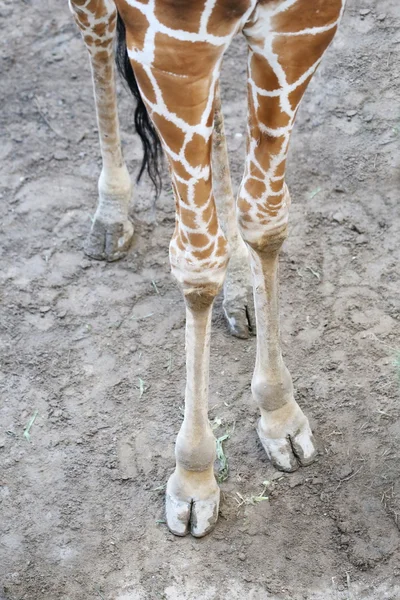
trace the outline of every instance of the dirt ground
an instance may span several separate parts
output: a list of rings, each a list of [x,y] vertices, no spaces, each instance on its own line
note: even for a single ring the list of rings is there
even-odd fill
[[[212,339],[210,413],[217,436],[230,435],[224,446],[231,470],[224,484],[220,518],[214,533],[203,539],[173,537],[163,522],[164,485],[174,466],[174,441],[181,422],[184,390],[184,304],[168,269],[168,242],[173,230],[173,207],[168,184],[156,206],[147,181],[137,189],[131,213],[136,229],[132,250],[126,260],[108,265],[85,258],[82,248],[94,209],[100,162],[88,59],[65,2],[45,0],[0,1],[1,30],[1,238],[0,386],[1,390],[0,453],[0,600],[236,600],[394,600],[400,598],[400,386],[399,295],[400,79],[400,6],[397,0],[349,0],[340,32],[303,101],[291,147],[289,182],[292,194],[291,234],[282,255],[281,292],[283,350],[295,382],[296,396],[316,431],[320,452],[316,464],[292,474],[278,474],[268,462],[254,432],[257,411],[251,399],[250,383],[255,357],[255,340],[237,340],[227,334],[219,298],[215,310]],[[235,187],[241,179],[245,141],[245,61],[243,40],[237,38],[226,58],[223,78],[226,121]],[[141,150],[132,127],[133,103],[121,86],[120,102],[125,156],[132,176],[138,171]],[[267,500],[252,503],[267,479]],[[29,441],[22,435],[35,414]]]

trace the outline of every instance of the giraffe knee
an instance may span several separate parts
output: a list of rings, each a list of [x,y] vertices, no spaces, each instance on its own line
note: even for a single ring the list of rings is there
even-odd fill
[[[237,214],[239,227],[243,240],[252,248],[259,251],[272,251],[275,247],[278,251],[287,236],[287,232],[290,198],[286,185],[281,183],[281,189],[274,193],[271,183],[263,184],[262,190],[259,185],[253,185],[252,179],[247,179],[242,187],[238,201]]]
[[[206,246],[201,248],[193,246],[189,243],[182,241],[182,232],[175,233],[170,245],[170,261],[172,273],[182,288],[186,303],[191,308],[199,310],[207,307],[211,304],[222,288],[229,259],[229,253],[226,239],[221,230],[215,239],[207,241]],[[201,233],[195,235],[201,236]]]

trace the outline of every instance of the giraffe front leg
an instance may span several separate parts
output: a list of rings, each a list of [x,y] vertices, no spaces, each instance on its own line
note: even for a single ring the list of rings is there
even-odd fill
[[[183,10],[176,10],[171,1],[157,3],[136,3],[120,13],[126,24],[129,55],[143,99],[159,135],[170,166],[176,206],[176,226],[170,246],[170,261],[173,274],[182,287],[186,305],[186,362],[187,372],[184,419],[176,442],[176,467],[167,484],[166,505],[167,524],[174,534],[183,535],[189,532],[198,537],[205,535],[214,527],[218,517],[219,489],[214,477],[215,441],[208,419],[208,390],[211,317],[213,301],[222,288],[228,261],[228,245],[218,221],[212,186],[211,153],[215,95],[223,54],[236,31],[240,15],[235,11],[227,12],[224,24],[224,36],[220,38],[218,12],[216,14],[217,26],[212,18],[213,3],[186,2]],[[149,49],[142,50],[143,40],[149,44]],[[168,35],[163,31],[169,23]],[[226,34],[230,22],[230,33]]]
[[[247,154],[245,174],[239,195],[238,208],[240,229],[250,251],[252,269],[257,328],[257,356],[252,382],[252,393],[261,413],[257,429],[262,444],[274,465],[283,471],[293,471],[300,465],[311,464],[317,453],[308,420],[294,399],[292,380],[283,360],[280,347],[278,296],[278,259],[281,246],[286,236],[290,198],[285,182],[286,160],[290,137],[299,103],[326,49],[334,36],[344,4],[342,0],[336,0],[317,7],[314,0],[298,0],[288,5],[284,2],[260,4],[244,31],[249,45],[248,82],[249,121]],[[300,24],[305,24],[304,32]]]
[[[129,205],[132,193],[132,186],[130,177],[122,155],[120,138],[116,96],[113,49],[117,15],[113,0],[95,0],[91,2],[84,0],[70,0],[70,6],[89,53],[91,66],[101,151],[103,165],[98,184],[98,203],[84,251],[92,258],[113,261],[125,256],[129,248],[133,234],[133,226],[128,217]]]
[[[176,443],[176,468],[168,482],[166,494],[166,513],[168,526],[172,533],[182,536],[190,532],[196,537],[204,536],[216,525],[218,514],[220,491],[215,479],[213,466],[215,460],[216,446],[215,439],[208,420],[208,384],[210,340],[212,305],[219,286],[205,284],[185,291],[186,313],[186,334],[187,380],[185,398],[185,416]]]
[[[255,305],[258,333],[256,363],[252,381],[252,393],[261,413],[257,428],[260,440],[269,458],[276,468],[286,471],[296,470],[299,464],[304,466],[312,463],[316,455],[315,445],[308,421],[294,398],[291,376],[283,360],[280,347],[278,283],[278,258],[281,245],[286,236],[286,224],[264,235],[259,246],[250,240],[250,252],[253,277]]]

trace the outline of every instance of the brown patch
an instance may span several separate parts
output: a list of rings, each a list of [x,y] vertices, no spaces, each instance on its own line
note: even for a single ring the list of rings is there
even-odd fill
[[[208,32],[218,36],[224,36],[232,33],[238,22],[248,9],[250,5],[249,0],[219,0],[215,6],[208,22]]]
[[[215,204],[213,198],[210,198],[209,202],[207,204],[203,210],[201,216],[203,220],[207,225],[213,217],[215,213]]]
[[[239,213],[239,222],[242,223],[242,222],[249,223],[253,221],[253,219],[251,215],[247,213]]]
[[[93,39],[92,35],[86,34],[84,35],[83,36],[84,40],[86,45],[88,46],[92,46],[94,43],[94,37]]]
[[[275,32],[298,32],[309,28],[324,27],[336,22],[340,14],[342,4],[342,0],[329,0],[329,3],[325,0],[300,0],[291,7],[277,15],[272,20],[272,27]]]
[[[156,103],[156,99],[152,84],[145,70],[141,64],[137,61],[131,60],[132,67],[134,71],[137,81],[145,97],[148,102]]]
[[[154,65],[157,70],[179,76],[188,76],[196,79],[205,77],[211,72],[221,54],[222,49],[206,42],[190,42],[178,40],[162,33],[157,33],[155,37],[155,54]],[[174,80],[175,86],[178,80]],[[185,96],[186,94],[186,83],[185,85]]]
[[[108,23],[107,22],[103,22],[101,23],[97,23],[93,26],[92,30],[97,36],[102,37],[105,35],[107,28]]]
[[[238,199],[238,203],[237,205],[240,213],[244,214],[249,212],[251,208],[251,207],[250,203],[246,200],[242,198],[240,198]]]
[[[190,176],[181,162],[173,160],[169,157],[169,161],[172,169],[174,173],[178,176],[186,180],[190,177]]]
[[[269,221],[266,217],[264,213],[259,211],[256,214],[256,218],[259,223],[263,224],[267,224]]]
[[[186,246],[189,242],[189,240],[186,234],[183,230],[180,230],[180,233],[182,241]]]
[[[270,196],[268,199],[267,203],[264,208],[269,213],[267,214],[271,214],[271,211],[274,211],[276,207],[280,207],[282,203],[283,196],[283,192],[277,196]]]
[[[169,112],[178,116],[190,125],[194,125],[199,124],[203,115],[208,99],[209,88],[211,83],[211,79],[208,75],[201,80],[189,78],[182,79],[173,74],[151,69],[161,90],[164,101]]]
[[[266,161],[262,157],[267,148],[268,153],[274,156],[278,155],[282,150],[283,145],[285,142],[285,137],[283,136],[276,137],[262,132],[259,145],[255,150],[255,156],[258,161],[266,171],[264,164]]]
[[[209,244],[209,238],[205,234],[199,233],[189,233],[188,236],[191,245],[198,248],[203,247]]]
[[[211,109],[206,122],[206,127],[210,127],[213,125],[214,121],[214,107],[211,108],[213,109]]]
[[[155,42],[156,48],[153,73],[162,92],[164,101],[169,111],[177,114],[189,124],[194,125],[199,123],[206,107],[211,81],[211,73],[220,55],[222,50],[203,42],[189,43],[174,39],[164,34],[157,33]]]
[[[117,19],[117,15],[115,14],[113,14],[110,19],[108,25],[108,31],[111,33],[113,33],[116,27]]]
[[[207,230],[210,235],[214,236],[217,234],[218,228],[218,220],[216,211],[214,211],[214,213],[208,225]]]
[[[183,145],[185,136],[184,132],[171,122],[164,117],[156,113],[152,113],[152,119],[164,142],[173,152],[178,153]]]
[[[257,109],[257,114],[258,120],[266,126],[273,129],[282,127],[286,127],[289,123],[290,119],[289,115],[281,110],[280,101],[280,97],[266,97],[258,95],[259,105]]]
[[[188,0],[169,0],[162,2],[156,2],[155,9],[155,15],[159,22],[171,29],[179,30],[183,30],[187,32],[197,32],[200,27],[200,20],[205,4],[205,0],[194,2],[188,2]]]
[[[194,134],[190,142],[186,145],[185,152],[185,157],[190,164],[194,167],[198,166],[203,167],[210,163],[211,147],[211,137],[207,142],[203,137],[198,134]]]
[[[259,181],[255,179],[249,178],[246,182],[244,188],[245,186],[245,189],[252,197],[256,199],[261,197],[265,192],[266,191],[266,187],[264,183]]]
[[[217,246],[216,256],[219,257],[226,256],[228,255],[227,242],[226,238],[222,235],[220,235],[218,239]]]
[[[96,20],[101,19],[107,15],[107,7],[105,3],[98,0],[90,0],[90,1],[86,7],[89,12],[93,14]]]
[[[181,207],[180,212],[180,219],[183,224],[188,227],[194,229],[196,228],[196,213],[193,211],[189,209]]]
[[[95,42],[95,46],[98,47],[109,48],[112,46],[113,40],[110,38],[106,38],[103,40],[96,40]]]
[[[278,55],[280,63],[286,74],[287,82],[291,84],[298,80],[323,54],[326,49],[333,38],[337,28],[334,28],[329,31],[312,35],[296,35],[288,37],[284,36],[279,36],[274,39],[273,46],[273,51]]]
[[[84,29],[89,28],[90,24],[88,15],[86,13],[82,12],[77,12],[75,15],[75,19],[79,27]]]
[[[281,192],[284,184],[284,180],[281,179],[277,181],[271,181],[270,184],[271,191],[275,193]]]
[[[297,87],[294,91],[289,94],[288,98],[291,106],[294,111],[298,106],[311,80],[313,75],[310,75],[304,82]]]
[[[275,172],[275,176],[277,177],[281,177],[285,175],[286,169],[286,159],[284,159],[276,168]]]
[[[262,179],[264,179],[264,175],[260,169],[252,162],[250,164],[250,170],[249,175],[250,177],[254,177]]]
[[[203,260],[207,258],[211,255],[212,251],[212,247],[210,246],[211,247],[204,250],[196,250],[192,252],[192,256],[197,259],[199,260]]]
[[[180,203],[182,205],[189,206],[187,199],[188,189],[188,188],[187,184],[182,182],[178,180],[176,180],[176,187],[178,191],[179,195]]]
[[[129,6],[127,10],[126,8],[121,15],[125,24],[126,30],[127,47],[133,47],[138,50],[143,50],[145,37],[149,24],[146,16],[139,10]]]
[[[202,207],[207,202],[210,196],[211,190],[211,178],[206,180],[202,179],[198,181],[195,187],[194,194],[194,201],[197,207]]]
[[[279,89],[280,87],[277,76],[272,69],[268,61],[264,57],[254,52],[250,62],[250,75],[256,86],[267,91],[271,91]]]

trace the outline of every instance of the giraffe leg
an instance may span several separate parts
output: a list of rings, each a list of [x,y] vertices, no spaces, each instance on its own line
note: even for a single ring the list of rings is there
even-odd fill
[[[222,56],[237,28],[240,16],[236,12],[227,10],[226,2],[195,2],[175,3],[166,0],[147,4],[137,2],[133,5],[118,0],[118,8],[126,26],[128,54],[144,101],[159,135],[169,162],[176,205],[176,226],[170,246],[170,259],[172,272],[182,288],[186,306],[186,364],[187,372],[184,419],[176,441],[176,469],[169,479],[166,492],[166,515],[169,528],[175,535],[184,535],[189,532],[198,537],[205,535],[214,527],[218,517],[219,491],[213,472],[216,444],[208,419],[208,390],[211,316],[214,299],[222,288],[228,261],[228,245],[218,222],[211,177],[211,154],[215,92]],[[219,11],[223,7],[226,17],[221,33]],[[250,10],[248,2],[242,11]]]
[[[113,0],[70,0],[70,6],[89,53],[93,83],[100,143],[103,165],[98,185],[99,200],[85,248],[85,252],[91,257],[110,261],[117,260],[125,256],[129,248],[133,234],[133,226],[128,217],[129,204],[132,192],[131,180],[123,158],[121,148],[117,107],[114,68],[114,53],[113,49],[117,14]]]
[[[190,288],[184,288],[186,307],[186,334],[187,380],[185,399],[185,416],[176,443],[176,467],[168,482],[166,494],[166,515],[169,528],[175,535],[185,535],[190,530],[193,536],[200,537],[208,533],[214,527],[218,517],[220,491],[216,482],[213,469],[216,448],[215,439],[208,421],[208,380],[211,322],[211,317],[213,300],[221,285],[217,273],[209,272],[208,281]]]
[[[249,248],[252,266],[257,327],[257,356],[252,382],[252,392],[261,412],[258,428],[259,438],[269,458],[278,469],[291,472],[299,466],[311,463],[317,454],[308,420],[294,399],[292,380],[283,360],[280,345],[278,291],[278,259],[281,246],[287,234],[288,211],[290,203],[289,193],[285,183],[285,167],[289,141],[297,109],[305,89],[335,33],[342,9],[342,0],[333,0],[329,3],[312,0],[299,0],[292,2],[282,0],[271,4],[260,2],[244,30],[249,44],[249,74],[248,93],[249,109],[248,148],[244,179],[239,193],[238,206],[239,223],[242,235]]]
[[[230,249],[231,255],[224,286],[224,297],[223,306],[224,312],[230,332],[235,336],[244,339],[255,334],[255,324],[254,305],[252,294],[251,276],[248,251],[240,235],[236,217],[235,202],[232,188],[227,147],[224,126],[220,94],[220,87],[218,83],[216,91],[212,156],[213,162],[213,186],[219,216],[222,228],[227,238]]]

